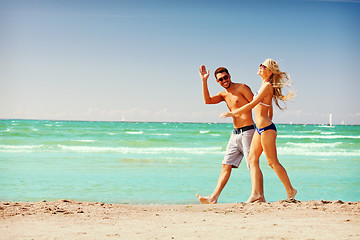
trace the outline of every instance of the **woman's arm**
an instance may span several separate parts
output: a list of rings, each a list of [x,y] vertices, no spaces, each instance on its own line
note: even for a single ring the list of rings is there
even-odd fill
[[[237,115],[242,112],[251,110],[253,108],[264,99],[267,95],[267,94],[271,93],[271,87],[270,83],[265,83],[267,84],[263,84],[259,91],[257,96],[253,98],[253,100],[249,103],[231,112],[226,112],[221,114],[220,117],[223,118],[229,117],[233,117]]]

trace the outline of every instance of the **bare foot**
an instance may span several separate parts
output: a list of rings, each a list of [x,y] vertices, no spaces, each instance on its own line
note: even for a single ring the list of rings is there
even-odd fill
[[[289,194],[288,195],[288,199],[287,197],[288,200],[295,199],[296,193],[297,195],[297,190],[293,188],[292,192]]]
[[[261,195],[253,196],[252,194],[247,201],[246,203],[262,202],[266,202],[265,197]]]
[[[201,203],[206,204],[215,204],[217,203],[217,199],[214,199],[216,198],[211,196],[205,197],[201,196],[197,194],[196,193],[196,197],[198,197],[198,199],[199,199]]]

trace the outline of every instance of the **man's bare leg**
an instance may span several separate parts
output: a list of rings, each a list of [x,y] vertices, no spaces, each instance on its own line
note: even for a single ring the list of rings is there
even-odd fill
[[[224,165],[223,163],[222,168],[220,175],[218,179],[217,185],[214,191],[210,196],[204,197],[197,194],[196,195],[200,201],[201,202],[205,204],[216,204],[219,196],[228,181],[231,174],[232,169],[232,165]]]

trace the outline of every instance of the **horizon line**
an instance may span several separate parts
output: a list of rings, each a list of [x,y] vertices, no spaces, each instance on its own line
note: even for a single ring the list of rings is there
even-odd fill
[[[128,120],[78,120],[74,120],[54,119],[46,119],[26,118],[0,118],[0,121],[7,120],[13,120],[44,121],[53,121],[74,122],[109,122],[140,123],[195,123],[216,124],[231,124],[233,123],[215,122],[195,121],[148,121],[132,120],[134,121]],[[329,124],[327,123],[277,123],[275,124],[290,125],[312,125],[329,126]],[[360,124],[332,124],[332,126],[360,126]]]

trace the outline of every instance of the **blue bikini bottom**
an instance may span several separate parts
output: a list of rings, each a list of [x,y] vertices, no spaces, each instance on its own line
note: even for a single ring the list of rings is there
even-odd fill
[[[272,124],[266,127],[262,128],[260,128],[260,129],[256,127],[256,129],[260,136],[264,131],[268,130],[272,130],[277,131],[276,127],[274,123],[272,123]]]

